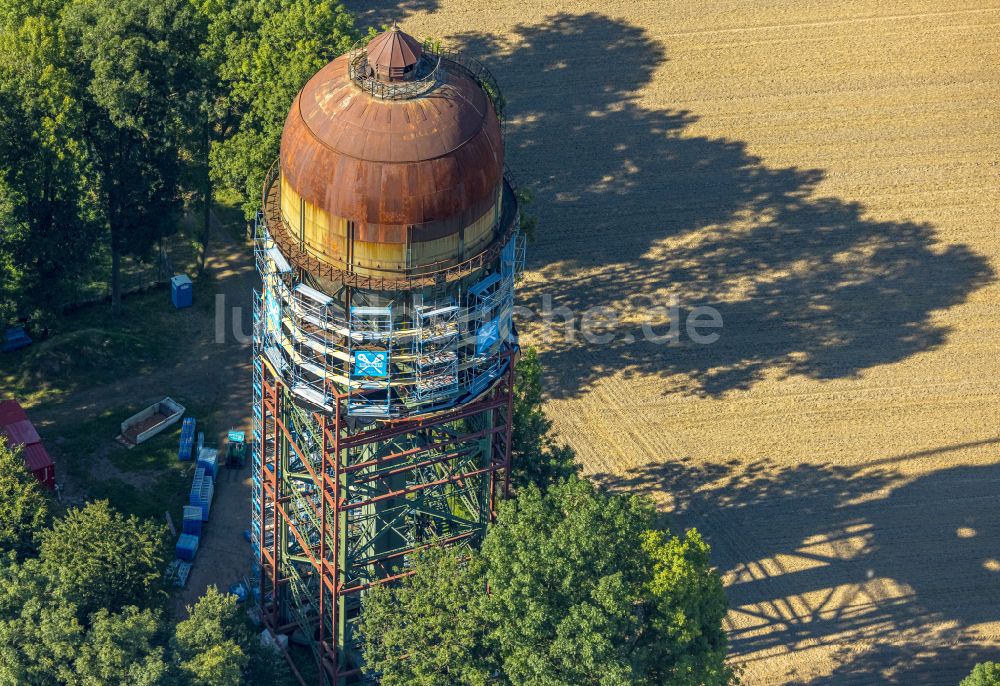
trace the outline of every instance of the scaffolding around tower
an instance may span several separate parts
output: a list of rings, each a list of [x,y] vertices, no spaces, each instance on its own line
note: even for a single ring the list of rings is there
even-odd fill
[[[265,176],[261,209],[255,223],[255,258],[262,285],[253,295],[253,393],[251,544],[261,568],[259,594],[265,627],[312,652],[318,686],[368,684],[355,629],[369,588],[407,576],[416,552],[430,545],[472,546],[481,539],[509,485],[515,364],[519,351],[513,317],[516,288],[524,265],[525,246],[514,183],[503,165],[503,97],[491,73],[475,61],[432,49],[395,29],[331,62],[306,83],[288,114],[279,158]]]

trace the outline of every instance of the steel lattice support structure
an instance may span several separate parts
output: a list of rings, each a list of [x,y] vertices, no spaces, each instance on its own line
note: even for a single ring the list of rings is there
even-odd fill
[[[511,450],[514,366],[518,350],[513,320],[516,285],[523,268],[525,251],[516,188],[504,166],[503,97],[490,71],[473,61],[423,45],[394,27],[328,64],[305,84],[292,105],[282,133],[280,158],[266,175],[256,229],[255,260],[262,284],[254,299],[253,421],[251,542],[261,569],[259,589],[262,618],[269,631],[312,649],[320,686],[344,686],[365,681],[356,627],[368,589],[406,576],[416,552],[430,545],[475,546],[495,514],[496,502],[507,492]]]
[[[341,684],[360,677],[355,652],[354,622],[358,615],[361,594],[375,583],[395,580],[406,574],[406,557],[426,545],[474,543],[494,515],[497,498],[507,490],[510,459],[513,366],[478,400],[437,414],[353,429],[343,410],[347,395],[339,394],[332,416],[299,408],[283,380],[266,359],[262,361],[262,412],[265,419],[261,459],[265,474],[257,503],[266,527],[260,552],[261,566],[260,587],[265,622],[275,633],[297,630],[309,637],[324,674],[321,683]]]

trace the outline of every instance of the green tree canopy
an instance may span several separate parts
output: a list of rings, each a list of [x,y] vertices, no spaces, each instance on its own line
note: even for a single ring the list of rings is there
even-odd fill
[[[440,684],[462,684],[468,686],[486,686],[497,666],[487,645],[487,627],[483,621],[483,608],[485,584],[483,562],[475,554],[465,561],[454,549],[434,547],[422,552],[411,576],[404,579],[398,587],[377,586],[369,592],[362,615],[362,632],[367,638],[365,645],[365,661],[382,673],[381,686],[436,686]]]
[[[12,450],[7,446],[5,438],[0,437],[0,553],[13,551],[21,557],[35,550],[35,536],[43,529],[47,522],[49,510],[49,501],[36,479],[26,470],[19,450]]]
[[[109,229],[112,260],[112,305],[120,307],[120,259],[123,254],[145,255],[159,238],[173,232],[180,204],[181,149],[191,102],[186,94],[197,86],[197,60],[200,26],[189,0],[68,0],[62,12],[62,29],[68,42],[68,66],[87,131],[88,152],[93,162],[91,169],[98,183],[97,206]]]
[[[53,602],[48,583],[36,559],[31,559],[19,564],[11,552],[5,560],[0,561],[0,686],[45,686],[68,683],[73,677],[72,662],[84,637],[84,628],[77,617],[76,608],[71,603]]]
[[[488,682],[535,686],[615,686],[620,685],[721,686],[732,681],[732,672],[725,664],[726,639],[721,624],[727,607],[721,582],[708,563],[708,547],[694,530],[678,538],[655,529],[653,508],[640,499],[601,493],[585,480],[572,478],[543,491],[530,484],[514,499],[502,504],[497,522],[489,529],[480,552],[453,549],[422,555],[414,562],[414,575],[399,585],[380,588],[367,595],[362,620],[366,662],[387,684],[422,683],[479,684],[489,674]]]
[[[151,686],[168,683],[169,666],[164,656],[162,629],[158,613],[129,606],[114,614],[102,608],[81,622],[79,608],[63,594],[54,592],[54,581],[46,576],[43,565],[35,557],[19,563],[11,554],[0,562],[0,686],[102,686],[106,684],[132,684]]]
[[[82,619],[101,608],[116,612],[129,604],[147,608],[153,601],[163,578],[165,528],[131,515],[126,517],[112,508],[106,500],[87,503],[83,508],[72,508],[50,528],[40,533],[40,559],[43,571],[52,582],[55,591],[65,602],[75,604]]]
[[[976,665],[970,674],[961,681],[960,686],[1000,686],[1000,664],[992,662],[985,662]]]
[[[229,4],[216,0],[201,0],[199,6],[209,19],[208,40],[203,51],[207,58],[217,64],[216,90],[218,97],[214,99],[221,135],[213,143],[210,157],[212,177],[221,187],[240,194],[247,219],[251,218],[259,207],[264,175],[278,155],[282,127],[294,97],[312,75],[328,62],[349,49],[358,36],[351,17],[338,0],[277,0],[265,3],[254,0],[235,0]]]
[[[132,686],[157,686],[168,683],[170,672],[163,640],[163,627],[156,612],[149,609],[141,610],[130,605],[114,615],[105,609],[98,610],[91,618],[90,625],[74,659],[74,678],[70,683],[82,686],[102,686],[106,684],[128,684]]]
[[[262,647],[256,634],[251,628],[234,595],[220,593],[215,586],[210,586],[194,606],[187,606],[189,617],[177,624],[171,644],[184,681],[193,685],[220,686],[247,684],[264,684],[271,686],[290,683],[291,677],[286,664],[273,650]]]
[[[250,659],[243,647],[250,641],[250,636],[240,615],[235,596],[220,593],[215,586],[210,586],[193,607],[188,606],[189,618],[179,623],[175,629],[173,644],[180,663],[180,668],[192,684],[211,686],[239,686]]]
[[[22,2],[18,0],[0,0],[0,199],[0,317],[56,312],[73,297],[73,288],[92,268],[92,259],[98,250],[102,229],[89,202],[94,190],[86,148],[83,112],[75,84],[67,68],[67,45],[59,24],[60,2]]]

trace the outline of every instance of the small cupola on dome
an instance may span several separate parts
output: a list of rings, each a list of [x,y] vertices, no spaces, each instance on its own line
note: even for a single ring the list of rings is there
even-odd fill
[[[404,32],[394,23],[392,27],[374,38],[367,46],[368,65],[374,70],[374,75],[378,80],[391,82],[405,80],[411,77],[423,54],[422,46],[415,38]]]

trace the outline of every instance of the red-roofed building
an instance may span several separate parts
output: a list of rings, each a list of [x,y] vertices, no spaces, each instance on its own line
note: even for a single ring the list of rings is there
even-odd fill
[[[26,445],[32,445],[41,441],[40,437],[30,420],[27,419],[15,422],[0,428],[0,432],[7,437],[9,446]]]
[[[54,462],[45,449],[42,443],[35,443],[24,448],[23,455],[26,468],[49,490],[54,490],[55,486],[55,467]]]
[[[7,400],[0,403],[0,427],[9,425],[19,421],[23,421],[28,419],[27,414],[16,400]]]
[[[12,447],[23,446],[23,457],[26,468],[49,490],[55,490],[55,467],[54,462],[42,443],[39,434],[23,409],[16,400],[0,401],[0,436],[5,438],[8,445]]]

